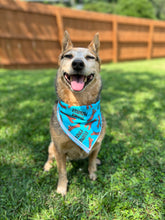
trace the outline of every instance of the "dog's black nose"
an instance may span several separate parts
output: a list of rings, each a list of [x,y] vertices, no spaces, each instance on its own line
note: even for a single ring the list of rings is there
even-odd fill
[[[83,69],[84,67],[85,66],[83,61],[79,59],[75,59],[72,63],[72,66],[74,70],[79,71]]]

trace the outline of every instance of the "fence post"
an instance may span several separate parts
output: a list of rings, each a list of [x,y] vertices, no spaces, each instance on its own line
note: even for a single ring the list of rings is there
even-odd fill
[[[112,40],[113,50],[113,58],[112,58],[114,63],[118,62],[118,40],[117,36],[118,28],[117,18],[115,17],[114,17],[113,21],[112,25],[113,23],[113,36]]]
[[[56,12],[55,12],[57,24],[58,30],[58,40],[60,44],[61,48],[62,46],[62,44],[64,32],[63,22],[62,18],[62,14],[59,8],[57,8]]]
[[[153,21],[151,21],[149,25],[149,33],[148,44],[147,59],[151,59],[152,58],[152,54],[153,40],[154,25]]]

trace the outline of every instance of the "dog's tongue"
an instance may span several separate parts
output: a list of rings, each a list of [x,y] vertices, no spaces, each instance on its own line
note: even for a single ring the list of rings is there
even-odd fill
[[[72,89],[76,91],[81,91],[84,87],[84,83],[85,85],[84,80],[84,76],[74,75],[76,76],[72,76],[71,85]]]

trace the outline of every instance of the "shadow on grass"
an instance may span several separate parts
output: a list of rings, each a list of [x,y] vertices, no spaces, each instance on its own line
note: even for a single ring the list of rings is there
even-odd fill
[[[42,173],[42,168],[47,158],[47,148],[50,140],[49,131],[49,121],[53,105],[55,98],[53,86],[54,85],[54,70],[37,72],[26,71],[22,73],[15,71],[0,74],[4,78],[0,92],[3,96],[1,104],[2,113],[1,116],[2,136],[1,141],[2,154],[1,169],[0,167],[2,190],[1,197],[3,202],[2,209],[2,213],[10,218],[14,216],[25,218],[41,212],[46,207],[49,211],[54,198],[58,208],[62,207],[63,212],[56,210],[57,219],[64,214],[68,217],[73,217],[71,211],[77,216],[82,217],[84,213],[95,216],[102,215],[101,204],[107,212],[113,213],[120,203],[124,204],[121,209],[141,208],[142,207],[146,210],[149,202],[147,197],[149,193],[153,199],[159,199],[164,200],[162,183],[164,184],[163,174],[164,164],[163,156],[164,142],[162,123],[164,115],[165,101],[165,87],[162,83],[164,80],[165,75],[157,75],[150,72],[125,72],[119,69],[111,72],[104,69],[103,74],[102,109],[107,121],[107,132],[99,154],[102,164],[98,169],[98,179],[95,183],[88,180],[87,165],[87,160],[74,162],[68,164],[69,194],[80,197],[78,191],[85,189],[83,196],[83,202],[77,199],[77,203],[73,204],[72,208],[68,205],[63,203],[63,199],[59,196],[53,194],[56,188],[58,175],[55,167],[47,174]],[[105,196],[101,200],[100,206],[95,214],[89,208],[89,195],[95,195],[101,193]],[[10,198],[8,203],[6,198]],[[164,204],[159,202],[160,205]]]

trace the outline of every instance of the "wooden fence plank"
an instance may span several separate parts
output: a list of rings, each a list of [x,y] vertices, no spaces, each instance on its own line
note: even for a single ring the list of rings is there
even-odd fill
[[[149,33],[148,44],[147,59],[151,59],[152,57],[152,52],[153,38],[154,25],[153,22],[151,22],[149,28]]]
[[[56,10],[55,13],[57,22],[58,32],[58,39],[61,47],[62,47],[62,43],[64,32],[63,22],[61,12],[60,14],[60,10]]]
[[[117,37],[118,33],[118,24],[116,19],[114,19],[113,22],[113,42],[112,40],[113,44],[113,61],[115,64],[118,60],[118,35]]]

